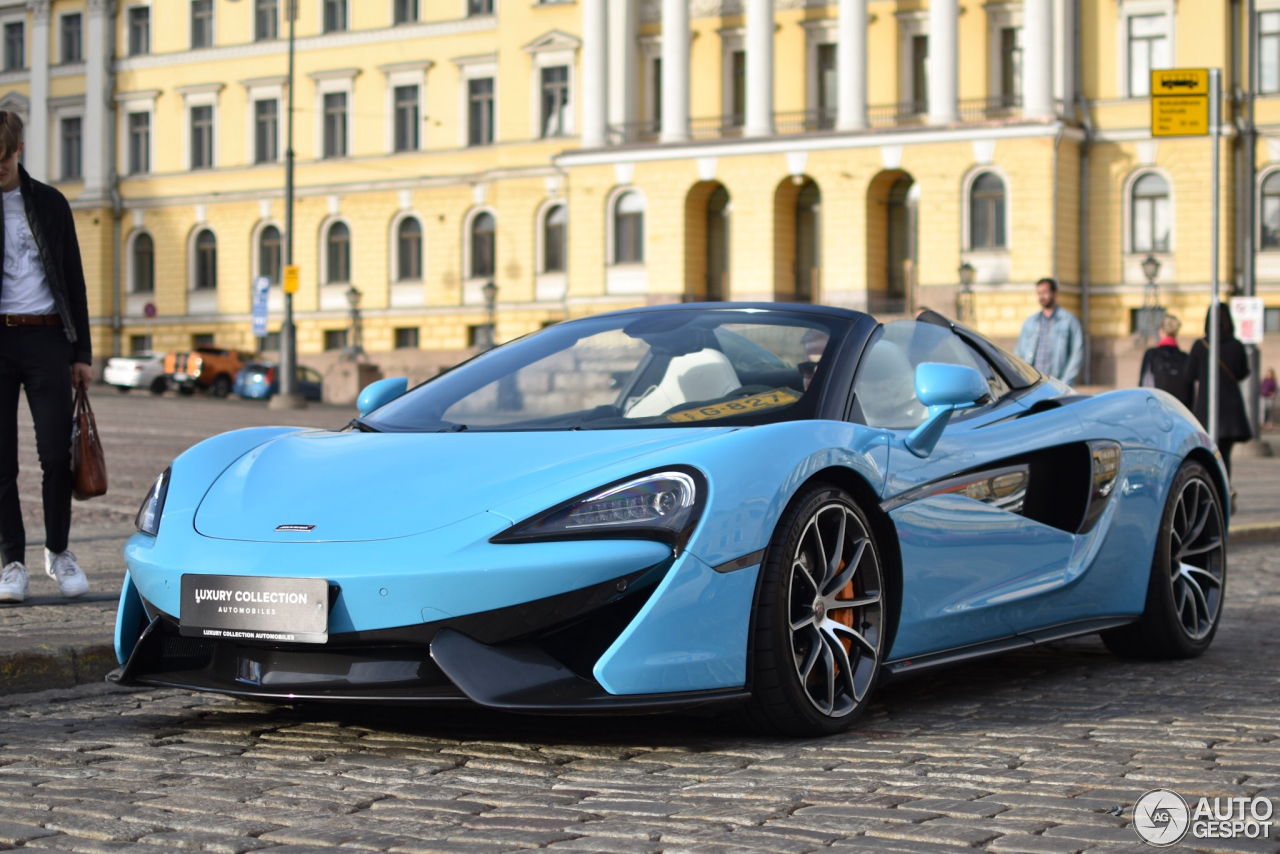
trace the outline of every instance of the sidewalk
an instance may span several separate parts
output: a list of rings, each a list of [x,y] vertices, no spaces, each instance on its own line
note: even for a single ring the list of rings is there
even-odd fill
[[[43,570],[43,556],[38,546],[28,549],[32,596],[23,605],[0,605],[0,692],[15,693],[66,687],[102,679],[117,664],[113,648],[116,605],[125,570],[120,550],[134,532],[136,505],[156,475],[181,451],[205,437],[240,427],[277,422],[281,416],[298,425],[337,428],[351,416],[346,408],[316,406],[299,413],[271,413],[263,406],[241,402],[109,395],[99,392],[94,402],[110,468],[111,490],[106,497],[76,504],[71,546],[91,580],[92,592],[77,600],[64,600]],[[1237,450],[1234,486],[1238,493],[1238,510],[1231,522],[1232,544],[1280,541],[1280,457],[1256,457]],[[44,524],[40,512],[39,469],[32,440],[22,442],[19,485],[29,539],[38,544]],[[29,417],[21,407],[23,439],[31,435]],[[1280,433],[1266,434],[1280,454]]]

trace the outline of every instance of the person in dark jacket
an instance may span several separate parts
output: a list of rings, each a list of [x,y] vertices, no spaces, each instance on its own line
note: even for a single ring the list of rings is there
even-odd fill
[[[1217,442],[1229,475],[1231,470],[1230,456],[1234,443],[1251,440],[1252,434],[1239,383],[1248,377],[1250,372],[1244,345],[1234,335],[1234,323],[1227,305],[1219,305],[1219,354],[1217,396],[1218,404]],[[1191,380],[1197,384],[1193,414],[1208,429],[1209,334],[1212,320],[1211,312],[1205,322],[1206,337],[1197,340],[1191,349],[1189,359],[1189,372]]]
[[[74,387],[86,388],[91,378],[91,352],[86,288],[72,213],[66,198],[53,188],[32,179],[18,161],[23,149],[23,125],[16,113],[0,110],[0,256],[4,259],[0,277],[0,602],[22,602],[30,592],[25,562],[26,540],[17,486],[19,390],[24,388],[35,427],[37,452],[43,472],[42,494],[46,534],[44,567],[66,597],[80,596],[89,590],[89,584],[68,547],[72,500],[71,441]]]
[[[1179,319],[1172,315],[1165,315],[1160,324],[1161,337],[1156,347],[1148,349],[1144,354],[1140,370],[1140,386],[1157,388],[1170,393],[1190,410],[1194,404],[1194,388],[1189,376],[1188,354],[1180,350],[1176,337],[1181,325]]]

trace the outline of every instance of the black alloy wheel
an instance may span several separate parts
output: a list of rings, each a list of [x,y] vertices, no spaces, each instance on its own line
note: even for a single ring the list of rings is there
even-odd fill
[[[1174,480],[1161,521],[1144,612],[1136,623],[1103,633],[1103,639],[1109,649],[1122,656],[1149,659],[1173,659],[1199,656],[1209,647],[1219,625],[1227,577],[1227,536],[1220,495],[1206,468],[1198,462],[1185,461]]]
[[[220,374],[214,380],[210,388],[210,393],[216,398],[227,398],[232,388],[232,380],[226,374]]]
[[[794,500],[779,525],[765,557],[754,625],[753,696],[745,715],[760,728],[804,737],[842,732],[865,709],[874,688],[883,654],[886,601],[879,549],[867,516],[848,493],[830,485],[813,486]]]

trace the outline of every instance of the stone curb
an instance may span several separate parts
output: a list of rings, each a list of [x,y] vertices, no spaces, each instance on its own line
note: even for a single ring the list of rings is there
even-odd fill
[[[1230,545],[1245,545],[1280,541],[1280,521],[1230,526],[1228,535]]]

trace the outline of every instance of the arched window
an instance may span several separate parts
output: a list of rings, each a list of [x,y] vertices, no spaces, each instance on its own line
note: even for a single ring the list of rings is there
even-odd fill
[[[409,216],[402,220],[397,229],[397,281],[414,281],[421,280],[423,276],[422,249],[422,225],[416,217]]]
[[[1133,183],[1131,205],[1132,251],[1136,253],[1147,252],[1168,252],[1170,248],[1172,217],[1168,182],[1158,173],[1149,173],[1142,176]]]
[[[543,273],[564,273],[567,267],[567,206],[558,203],[546,212],[543,223]]]
[[[992,172],[984,172],[976,177],[970,188],[969,212],[970,216],[970,249],[1002,249],[1006,247],[1006,239],[1005,212],[1006,204],[1004,183],[998,175]]]
[[[259,238],[259,254],[258,275],[269,279],[272,285],[278,285],[282,279],[282,242],[280,230],[271,224],[262,229]]]
[[[326,280],[327,284],[344,284],[350,282],[350,273],[351,269],[350,260],[351,239],[350,230],[344,222],[335,222],[329,228],[326,240],[327,261]]]
[[[807,178],[796,198],[795,209],[795,284],[794,299],[799,302],[814,302],[818,299],[821,250],[821,231],[820,227],[821,193],[817,183]]]
[[[195,243],[195,278],[194,289],[199,290],[212,290],[217,288],[217,242],[216,237],[210,229],[204,229],[197,235]]]
[[[134,293],[154,293],[154,241],[148,233],[143,232],[137,235],[133,242],[132,275],[132,289]]]
[[[614,264],[638,264],[644,262],[644,226],[645,200],[638,192],[628,191],[619,196],[615,203],[614,214]]]
[[[1273,171],[1265,179],[1262,186],[1261,213],[1261,249],[1280,249],[1280,171]]]
[[[484,278],[493,276],[496,268],[496,221],[490,213],[484,212],[474,217],[471,227],[471,245],[470,272],[471,278]]]

